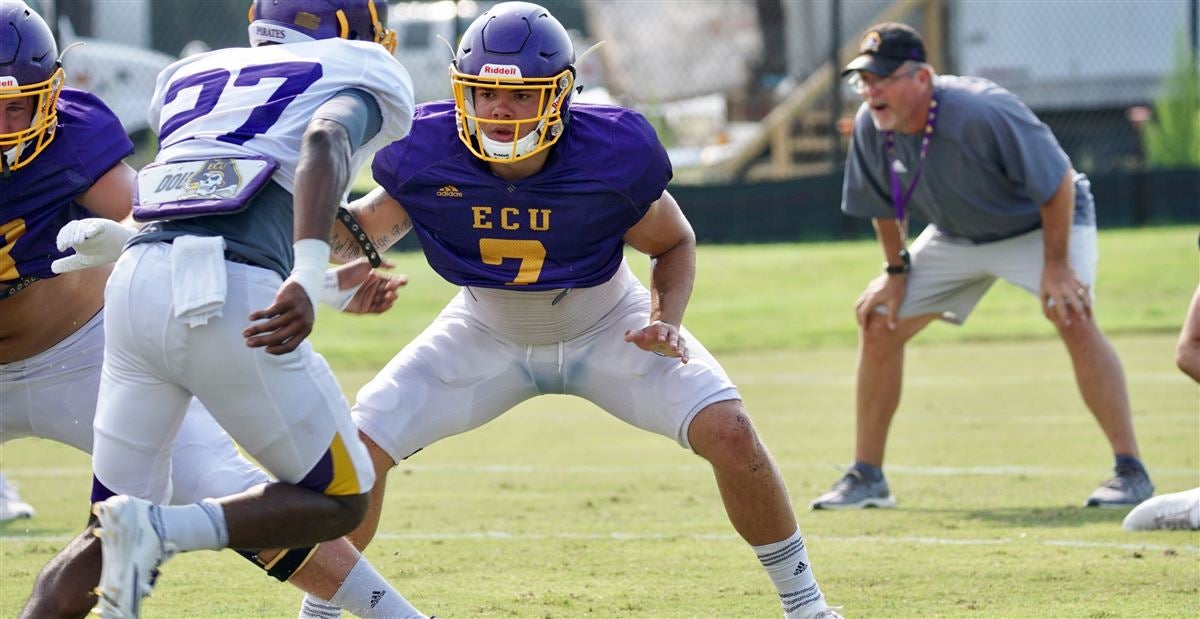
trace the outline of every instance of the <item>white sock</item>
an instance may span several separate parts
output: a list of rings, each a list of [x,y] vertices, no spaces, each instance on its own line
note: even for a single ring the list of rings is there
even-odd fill
[[[162,528],[159,532],[163,540],[172,544],[181,552],[204,549],[218,550],[228,546],[228,531],[223,509],[214,499],[205,499],[199,503],[177,506],[158,506]]]
[[[299,614],[300,619],[335,619],[341,616],[339,608],[364,619],[387,618],[418,619],[428,619],[425,615],[412,606],[407,600],[382,578],[369,562],[360,558],[339,588],[328,602],[310,594],[306,595]]]
[[[311,594],[306,594],[297,619],[338,619],[343,616],[340,608]]]
[[[752,547],[776,587],[787,619],[804,619],[826,609],[827,605],[815,579],[800,531],[798,529],[791,536],[779,542]]]

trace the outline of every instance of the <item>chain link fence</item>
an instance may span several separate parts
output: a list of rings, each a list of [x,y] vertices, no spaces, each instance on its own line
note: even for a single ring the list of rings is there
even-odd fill
[[[857,110],[858,98],[827,68],[843,63],[868,25],[883,20],[905,21],[925,33],[933,65],[940,72],[983,76],[1015,92],[1053,129],[1079,169],[1091,173],[1159,166],[1200,166],[1200,95],[1196,72],[1197,0],[995,0],[934,2],[926,0],[548,0],[543,3],[573,32],[579,54],[599,40],[605,43],[578,63],[584,100],[622,104],[641,110],[656,125],[682,180],[753,179],[755,168],[774,179],[839,169],[846,142],[836,129]],[[61,50],[74,42],[86,43],[65,54],[69,85],[93,91],[114,108],[131,134],[146,133],[145,109],[158,71],[175,58],[206,49],[246,45],[248,0],[27,0],[57,28]],[[449,96],[447,70],[452,42],[491,1],[392,2],[389,24],[399,32],[398,58],[410,70],[420,102]],[[1160,157],[1154,150],[1181,153],[1173,159]]]

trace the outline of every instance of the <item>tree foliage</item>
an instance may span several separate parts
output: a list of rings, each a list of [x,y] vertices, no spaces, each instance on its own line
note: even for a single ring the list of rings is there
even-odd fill
[[[1186,36],[1179,36],[1173,69],[1166,79],[1162,92],[1154,104],[1153,119],[1146,125],[1145,140],[1147,160],[1151,168],[1200,168],[1200,69]]]

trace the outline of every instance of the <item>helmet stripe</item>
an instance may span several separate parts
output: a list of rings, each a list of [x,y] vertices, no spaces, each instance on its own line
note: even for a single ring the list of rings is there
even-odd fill
[[[340,29],[339,37],[343,39],[348,39],[350,31],[349,24],[344,11],[339,8],[335,14],[339,23]]]

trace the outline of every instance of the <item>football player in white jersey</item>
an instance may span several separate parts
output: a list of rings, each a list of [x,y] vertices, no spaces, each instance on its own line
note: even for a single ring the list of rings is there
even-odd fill
[[[49,439],[90,453],[104,341],[102,313],[104,283],[111,268],[95,255],[104,246],[116,253],[132,232],[116,223],[129,217],[135,171],[120,162],[134,150],[117,118],[99,99],[83,91],[63,87],[57,45],[46,22],[23,1],[0,0],[0,28],[18,35],[11,62],[0,71],[0,157],[0,198],[9,232],[0,250],[0,307],[0,402],[0,442],[27,436]],[[192,503],[208,496],[222,496],[270,481],[266,475],[239,455],[230,439],[194,399],[169,455],[164,453],[161,467],[170,467],[172,502]],[[44,618],[84,616],[96,601],[92,592],[100,576],[100,542],[88,529],[66,546],[42,571],[21,616]],[[328,599],[354,565],[359,555],[345,540],[323,545],[293,579],[301,588]],[[375,276],[365,261],[328,276],[341,281],[335,288],[349,290],[368,276],[344,310],[358,312],[381,312],[391,305],[401,281]],[[55,245],[73,236],[94,255],[69,255]],[[286,556],[269,570],[278,575],[288,573]],[[373,587],[387,597],[403,598],[385,584]],[[11,511],[29,508],[7,503]],[[109,218],[80,220],[89,215]]]
[[[161,73],[150,112],[162,148],[154,162],[139,173],[133,215],[147,224],[129,240],[106,287],[106,345],[94,434],[94,501],[103,553],[99,611],[105,617],[138,616],[161,563],[177,552],[202,549],[298,548],[341,537],[364,515],[373,472],[332,372],[307,341],[329,254],[325,239],[354,171],[377,148],[406,134],[411,123],[412,97],[409,76],[391,54],[395,35],[385,27],[386,4],[379,0],[300,0],[285,3],[257,0],[250,10],[251,49],[220,50],[180,60]],[[171,442],[192,395],[204,402],[216,420],[279,481],[221,498],[182,506],[163,506],[162,473],[152,462]],[[359,560],[332,599],[361,616],[424,616],[393,595],[355,609],[337,596],[380,577]],[[310,553],[270,552],[273,567],[284,561],[293,572]]]

